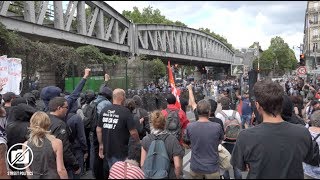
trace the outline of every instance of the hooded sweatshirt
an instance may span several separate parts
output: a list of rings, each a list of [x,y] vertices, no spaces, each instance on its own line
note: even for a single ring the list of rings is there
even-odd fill
[[[71,134],[70,143],[71,141],[73,150],[80,149],[85,153],[88,150],[87,145],[85,133],[84,128],[84,124],[81,117],[76,113],[79,108],[80,108],[78,103],[76,100],[70,107],[69,113],[67,116],[67,123],[71,130],[72,131]]]
[[[45,106],[45,111],[48,111],[48,105],[50,100],[56,97],[59,97],[62,91],[59,87],[53,86],[48,86],[44,88],[43,88],[41,92],[40,97],[44,102]],[[74,103],[80,95],[81,92],[86,82],[86,79],[83,79],[82,77],[82,79],[78,84],[72,93],[68,96],[67,101],[67,102],[70,107],[72,103],[73,105],[73,101]],[[69,110],[68,111],[69,113]]]
[[[30,123],[30,119],[32,115],[36,112],[36,109],[24,103],[21,103],[15,106],[12,106],[7,120],[6,132],[7,134],[7,142],[8,148],[17,143],[24,143],[28,138],[28,128]]]
[[[23,98],[25,98],[28,104],[33,107],[36,108],[36,100],[35,96],[31,93],[25,93],[23,96]]]

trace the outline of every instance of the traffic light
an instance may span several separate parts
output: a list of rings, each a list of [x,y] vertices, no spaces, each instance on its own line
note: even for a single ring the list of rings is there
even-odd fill
[[[300,54],[300,66],[305,66],[305,58],[304,54]]]

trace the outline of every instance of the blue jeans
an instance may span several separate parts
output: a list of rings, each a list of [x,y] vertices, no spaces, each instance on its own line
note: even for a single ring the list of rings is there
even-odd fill
[[[113,164],[119,161],[123,161],[127,158],[119,158],[112,156],[114,157],[107,157],[107,155],[105,155],[104,160],[104,166],[105,164],[108,165],[108,166],[110,170]]]
[[[250,114],[248,115],[242,115],[241,118],[241,123],[242,129],[245,129],[245,123],[247,123],[250,128],[251,126],[251,121],[252,115]]]

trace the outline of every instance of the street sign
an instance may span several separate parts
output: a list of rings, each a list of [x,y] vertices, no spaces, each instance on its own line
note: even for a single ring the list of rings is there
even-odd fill
[[[307,70],[305,66],[300,66],[297,70],[297,75],[305,75],[307,72]]]
[[[235,76],[236,75],[245,73],[244,72],[244,65],[231,65],[231,75]]]

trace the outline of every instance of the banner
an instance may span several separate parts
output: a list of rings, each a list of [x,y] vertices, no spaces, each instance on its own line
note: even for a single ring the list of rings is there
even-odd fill
[[[20,89],[20,85],[22,78],[22,68],[21,59],[17,58],[7,58],[7,56],[5,55],[0,57],[0,84],[4,84],[3,89],[4,90],[0,91],[0,94],[3,94],[8,92],[12,92],[18,95],[21,93]]]
[[[179,98],[180,94],[180,90],[176,89],[174,80],[173,75],[172,69],[170,63],[170,61],[168,61],[168,69],[169,83],[171,87],[171,91],[172,93],[176,98],[176,102],[175,106],[181,109],[180,99]]]

